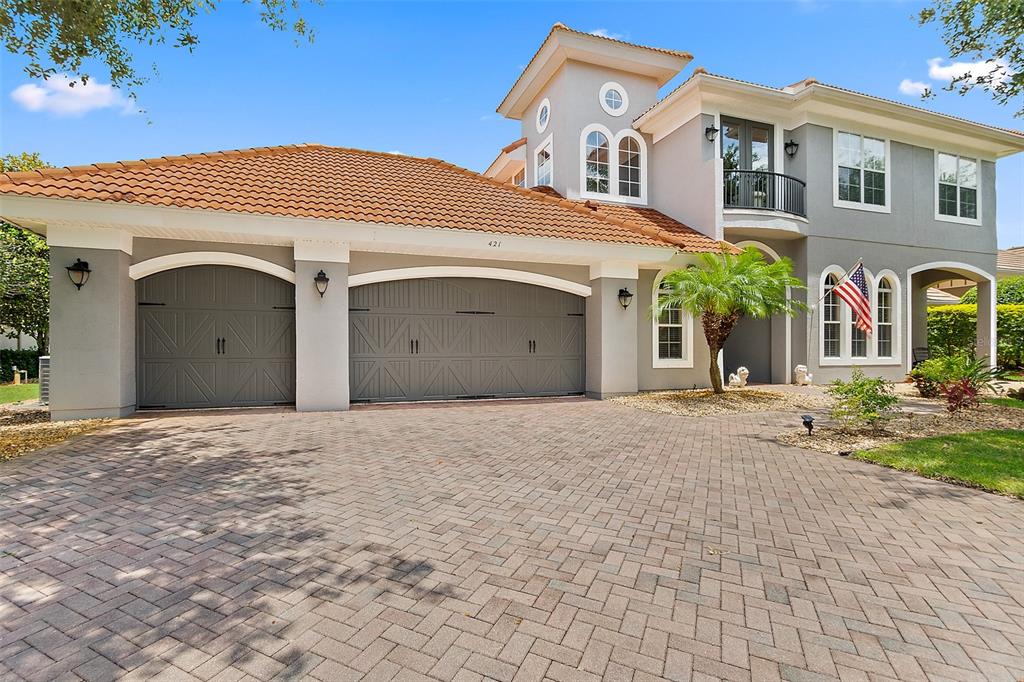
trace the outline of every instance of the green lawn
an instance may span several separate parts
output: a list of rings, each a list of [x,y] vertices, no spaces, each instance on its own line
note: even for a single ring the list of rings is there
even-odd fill
[[[868,451],[855,452],[851,457],[932,478],[979,488],[1024,499],[1024,430],[992,430],[929,438],[894,444]]]
[[[1024,409],[1024,400],[1020,400],[1008,397],[995,397],[993,398],[987,398],[983,401],[987,403],[1008,407],[1012,407],[1022,409]]]
[[[10,384],[4,384],[0,385],[0,404],[9,403],[38,398],[39,390],[39,385],[36,383],[18,385]]]

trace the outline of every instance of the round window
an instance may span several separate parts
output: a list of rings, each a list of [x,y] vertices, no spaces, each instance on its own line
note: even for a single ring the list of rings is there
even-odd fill
[[[608,107],[614,110],[618,110],[622,104],[622,97],[618,90],[613,88],[608,90],[605,94],[604,100]]]
[[[628,108],[629,104],[629,100],[627,92],[619,83],[613,82],[607,82],[602,86],[599,96],[599,101],[602,108],[606,113],[612,116],[620,116],[624,114]]]
[[[550,118],[550,104],[549,100],[545,98],[538,108],[536,116],[536,127],[538,133],[544,133]]]

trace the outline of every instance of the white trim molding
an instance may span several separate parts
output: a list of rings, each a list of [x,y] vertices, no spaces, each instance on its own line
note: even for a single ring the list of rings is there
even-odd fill
[[[614,81],[610,81],[602,85],[599,92],[599,103],[602,109],[610,116],[617,117],[624,115],[627,111],[629,107],[629,100],[628,93],[622,85]],[[621,103],[619,107],[615,109],[608,105],[605,99],[608,92],[613,89],[617,91],[621,98]]]
[[[553,133],[550,134],[536,146],[532,153],[533,159],[533,186],[540,186],[538,174],[539,169],[538,158],[539,154],[546,149],[549,156],[550,176],[548,182],[544,183],[545,186],[553,186],[554,178]]]
[[[298,261],[326,262],[337,263],[348,263],[350,259],[349,246],[346,242],[340,242],[309,240],[296,240],[293,246],[294,252],[294,259]]]
[[[874,329],[866,340],[866,356],[852,357],[852,342],[853,320],[851,307],[837,296],[840,316],[840,356],[827,358],[824,354],[824,339],[825,323],[823,311],[826,277],[831,274],[836,276],[837,281],[842,279],[847,270],[833,263],[821,272],[818,283],[818,297],[819,303],[817,312],[818,342],[818,365],[824,367],[851,367],[892,366],[901,364],[899,349],[901,334],[899,326],[903,316],[899,306],[902,283],[893,271],[886,269],[876,275],[865,269],[865,280],[868,288]],[[880,276],[886,276],[893,284],[893,355],[889,357],[879,357],[877,353],[877,283]]]
[[[906,337],[908,341],[906,351],[906,368],[909,373],[913,363],[912,351],[913,329],[913,275],[929,270],[944,270],[965,276],[966,279],[973,279],[970,275],[975,275],[986,280],[990,283],[990,314],[989,347],[988,356],[990,364],[995,365],[997,354],[997,320],[996,295],[997,279],[989,273],[976,267],[962,262],[944,261],[937,261],[919,265],[909,268],[907,272],[906,305]],[[975,283],[981,281],[974,278]]]
[[[78,227],[62,225],[49,225],[46,234],[46,241],[48,246],[100,249],[107,250],[119,250],[129,255],[133,252],[133,235],[123,230],[97,227]]]
[[[550,123],[551,115],[551,106],[548,98],[544,98],[541,102],[536,111],[535,118],[535,126],[538,134],[543,134]],[[547,113],[542,125],[541,118],[541,112],[545,110],[546,109]]]
[[[861,131],[855,125],[841,128],[832,128],[832,135],[833,139],[832,152],[833,207],[881,213],[891,213],[892,198],[891,185],[893,167],[890,141],[890,137],[882,137]],[[838,140],[841,133],[860,137],[862,152],[864,138],[880,140],[884,143],[885,164],[884,175],[884,181],[885,201],[884,205],[869,204],[863,201],[865,188],[863,180],[866,170],[863,165],[863,157],[861,161],[861,201],[857,202],[839,199],[839,155]]]
[[[683,341],[684,358],[659,358],[659,334],[660,320],[656,314],[651,314],[652,336],[652,369],[694,368],[694,318],[686,311],[681,309],[681,326],[686,337]],[[666,275],[681,268],[675,267],[661,269],[655,277],[651,293],[651,307],[656,310],[658,303],[661,282]],[[722,365],[722,354],[719,357],[720,369]]]
[[[450,277],[491,279],[517,282],[550,288],[588,298],[592,291],[590,286],[551,276],[525,271],[500,268],[465,266],[421,266],[375,271],[350,275],[348,282],[349,288],[382,282],[413,279]]]
[[[633,204],[647,204],[648,166],[648,151],[646,143],[642,135],[631,129],[623,129],[614,135],[604,124],[592,123],[582,129],[579,142],[579,198]],[[586,172],[587,158],[587,138],[591,132],[599,132],[604,135],[608,144],[609,184],[609,193],[604,193],[586,190],[587,176]],[[640,150],[640,197],[635,197],[619,194],[619,144],[627,137],[637,142]]]
[[[155,257],[130,266],[129,275],[131,279],[136,280],[167,270],[200,265],[222,265],[245,268],[262,272],[292,283],[295,283],[295,272],[272,262],[250,256],[228,252],[184,252]]]

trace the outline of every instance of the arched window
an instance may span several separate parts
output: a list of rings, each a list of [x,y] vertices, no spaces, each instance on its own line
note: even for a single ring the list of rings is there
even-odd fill
[[[893,358],[893,289],[892,284],[888,278],[883,277],[879,281],[877,288],[876,319],[877,352],[878,358]]]
[[[841,354],[840,334],[841,330],[841,312],[839,300],[833,289],[837,283],[837,277],[833,274],[828,274],[825,280],[822,307],[823,335],[823,356],[827,358],[839,358]]]
[[[607,195],[610,191],[610,171],[608,138],[602,133],[598,131],[592,131],[587,135],[586,142],[585,161],[586,191]]]
[[[621,196],[636,197],[641,197],[641,152],[639,143],[632,137],[626,136],[619,141],[618,178],[618,192]]]

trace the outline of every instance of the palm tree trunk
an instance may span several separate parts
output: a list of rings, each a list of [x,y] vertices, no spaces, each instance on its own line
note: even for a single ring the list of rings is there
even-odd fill
[[[701,317],[702,324],[711,355],[709,374],[713,390],[717,394],[724,393],[722,377],[718,362],[719,351],[723,348],[726,340],[740,318],[740,313],[733,313],[724,315],[705,310]]]

